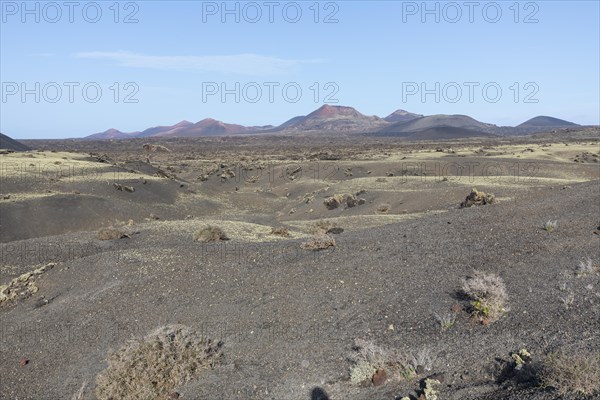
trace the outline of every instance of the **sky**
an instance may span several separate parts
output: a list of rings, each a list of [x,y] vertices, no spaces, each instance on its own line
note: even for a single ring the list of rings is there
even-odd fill
[[[467,114],[481,121],[501,125],[516,125],[538,115],[548,115],[582,124],[600,124],[600,1],[459,1],[455,2],[389,1],[245,1],[241,2],[183,1],[86,1],[26,2],[1,0],[0,51],[0,131],[17,139],[81,137],[113,128],[126,132],[140,131],[149,127],[210,118],[245,125],[277,125],[297,115],[305,115],[324,104],[352,106],[364,114],[384,117],[398,109],[421,114]]]

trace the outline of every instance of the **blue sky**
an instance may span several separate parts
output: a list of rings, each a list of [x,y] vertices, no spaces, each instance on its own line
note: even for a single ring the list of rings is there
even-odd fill
[[[25,11],[22,1],[1,1],[0,66],[2,87],[0,131],[16,138],[54,138],[79,137],[113,128],[131,132],[158,125],[170,125],[185,119],[194,122],[207,117],[247,125],[279,124],[296,115],[307,114],[325,103],[352,106],[365,114],[386,116],[398,108],[422,114],[468,114],[479,120],[500,125],[515,125],[537,115],[549,115],[583,124],[600,124],[600,93],[600,10],[598,1],[478,2],[426,2],[379,1],[227,2],[225,11],[222,2],[183,1],[77,2],[70,8],[62,2],[27,2]]]

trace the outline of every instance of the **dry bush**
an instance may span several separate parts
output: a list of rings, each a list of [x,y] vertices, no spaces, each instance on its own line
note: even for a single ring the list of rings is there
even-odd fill
[[[335,194],[334,196],[326,198],[324,201],[324,205],[325,205],[327,209],[332,210],[338,208],[344,201],[344,195],[339,194]]]
[[[385,375],[390,379],[397,380],[409,378],[416,376],[415,368],[412,366],[408,356],[394,349],[385,349],[374,344],[373,342],[362,339],[355,339],[354,351],[349,358],[353,364],[350,369],[350,379],[352,384],[357,385],[362,385],[369,384],[377,371],[385,371]]]
[[[541,366],[540,379],[543,386],[555,388],[562,395],[570,393],[574,393],[585,396],[590,396],[596,394],[600,394],[600,353],[592,354],[569,354],[562,352],[550,353]]]
[[[452,328],[454,325],[456,321],[456,314],[454,313],[449,313],[440,315],[436,313],[434,316],[440,327],[441,331],[446,331]]]
[[[492,273],[488,274],[477,270],[469,277],[463,281],[462,291],[471,299],[471,303],[473,315],[477,317],[485,324],[498,320],[507,310],[505,306],[508,299],[505,285],[502,279],[498,276]]]
[[[326,249],[330,247],[335,247],[336,243],[334,238],[328,235],[314,235],[309,241],[302,244],[301,247],[307,250],[319,250]]]
[[[229,239],[225,233],[221,228],[209,225],[207,225],[195,233],[193,237],[195,241],[206,242],[224,241]]]
[[[87,382],[84,381],[77,392],[72,395],[71,400],[83,400],[84,398]]]
[[[600,274],[600,264],[595,265],[592,259],[588,257],[588,258],[579,262],[576,273],[579,277],[581,277],[592,274]]]
[[[461,208],[470,207],[474,205],[480,205],[493,204],[495,201],[495,194],[488,194],[479,191],[475,188],[473,188],[470,193],[460,205]]]
[[[313,234],[314,235],[322,235],[327,234],[330,230],[338,227],[337,222],[330,220],[319,220],[313,225],[309,228],[309,233]]]
[[[108,360],[108,367],[96,377],[96,395],[99,400],[115,400],[119,399],[148,400],[165,399],[173,390],[194,378],[204,369],[212,368],[220,362],[222,343],[213,341],[198,334],[189,328],[181,325],[168,325],[158,329],[142,339],[132,340],[116,352],[110,354]]]
[[[284,236],[282,237],[287,237],[289,236],[289,232],[288,228],[284,227],[273,227],[271,230],[270,234],[275,235]]]
[[[97,239],[102,240],[114,240],[124,238],[130,238],[130,235],[127,234],[118,229],[111,227],[107,227],[109,228],[104,228],[100,229],[97,233]]]
[[[557,229],[557,220],[549,220],[542,225],[542,229],[550,233]]]
[[[380,213],[386,213],[390,210],[391,206],[389,204],[385,203],[384,204],[380,204],[377,208],[376,211]]]
[[[367,203],[365,199],[358,199],[354,194],[334,194],[333,196],[329,197],[324,200],[324,204],[328,210],[332,210],[337,208],[343,205],[343,209],[351,208],[360,205]]]
[[[166,147],[162,145],[155,145],[149,144],[145,144],[141,147],[147,152],[165,152],[169,153],[172,151]]]

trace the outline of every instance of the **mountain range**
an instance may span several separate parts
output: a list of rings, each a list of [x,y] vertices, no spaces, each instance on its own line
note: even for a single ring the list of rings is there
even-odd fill
[[[209,118],[193,123],[185,120],[170,126],[158,126],[135,132],[123,132],[113,129],[87,136],[83,139],[117,139],[159,137],[199,137],[244,134],[311,132],[317,133],[361,133],[369,135],[403,137],[411,139],[438,139],[483,136],[501,136],[527,134],[562,128],[570,128],[580,126],[571,122],[547,116],[539,116],[524,122],[516,127],[502,126],[481,122],[465,115],[437,115],[425,116],[398,109],[386,117],[364,115],[352,107],[324,105],[308,115],[296,116],[278,126],[269,125],[263,126],[247,126],[222,122]]]

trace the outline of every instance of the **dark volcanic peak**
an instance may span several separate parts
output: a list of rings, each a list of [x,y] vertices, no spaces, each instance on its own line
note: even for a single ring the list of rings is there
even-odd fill
[[[383,129],[386,131],[395,132],[416,132],[426,129],[442,127],[450,127],[484,131],[488,131],[494,128],[495,125],[484,123],[465,115],[448,115],[438,114],[440,115],[435,115],[417,118],[409,121],[396,123]]]
[[[492,135],[498,129],[495,125],[484,123],[465,115],[432,115],[434,116],[421,117],[410,120],[406,122],[398,122],[384,128],[374,133],[375,135],[384,136],[393,136],[404,137],[414,139],[430,139],[430,140]]]
[[[396,111],[384,118],[387,121],[392,123],[401,122],[405,122],[418,118],[423,117],[423,115],[419,114],[411,113],[407,111],[400,109],[396,110]]]
[[[355,109],[351,107],[345,106],[340,106],[324,105],[310,114],[306,117],[311,118],[322,118],[324,119],[340,117],[364,117],[364,115],[359,112]]]
[[[10,150],[15,151],[27,151],[31,150],[29,147],[5,135],[1,133],[0,134],[0,149]]]
[[[278,129],[283,129],[287,127],[293,126],[306,118],[306,116],[302,115],[303,116],[298,116],[294,117],[280,125],[279,125]]]
[[[335,131],[336,132],[355,132],[371,130],[385,126],[387,122],[376,116],[367,116],[359,112],[353,107],[324,105],[306,116],[299,116],[291,119],[278,127],[278,130],[322,131],[327,132]]]
[[[531,128],[529,127],[538,128],[566,127],[573,126],[579,126],[578,124],[560,119],[548,116],[537,116],[517,126],[517,128]]]

